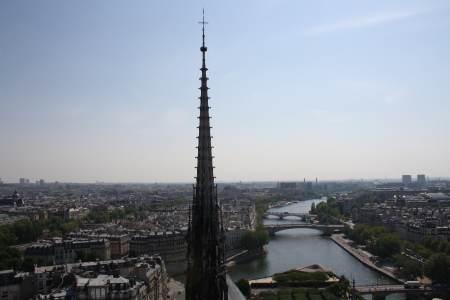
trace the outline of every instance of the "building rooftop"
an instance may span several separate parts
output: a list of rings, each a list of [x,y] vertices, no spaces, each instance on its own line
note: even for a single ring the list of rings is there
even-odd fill
[[[99,287],[111,284],[127,284],[129,283],[129,279],[127,279],[121,276],[116,277],[112,275],[99,275],[95,278],[88,278],[77,276],[76,277],[76,286],[79,287],[83,287],[87,286],[92,287]]]

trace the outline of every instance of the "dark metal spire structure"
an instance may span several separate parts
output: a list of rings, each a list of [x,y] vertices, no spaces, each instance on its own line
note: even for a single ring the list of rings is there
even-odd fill
[[[200,105],[198,146],[196,183],[193,192],[193,201],[189,220],[188,237],[188,250],[187,255],[188,267],[186,277],[186,300],[227,300],[227,294],[224,245],[224,231],[222,226],[221,213],[217,197],[217,187],[214,181],[212,156],[210,116],[209,111],[209,102],[207,82],[208,81],[206,64],[205,27],[205,21],[203,12],[202,27],[202,45],[200,49],[202,56],[200,98]]]

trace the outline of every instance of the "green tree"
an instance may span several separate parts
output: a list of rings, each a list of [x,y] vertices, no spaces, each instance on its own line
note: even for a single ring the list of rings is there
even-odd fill
[[[317,214],[320,222],[325,224],[329,224],[336,223],[336,220],[340,218],[341,214],[337,205],[336,204],[335,200],[331,199],[330,199],[326,201],[328,202],[322,202],[315,206],[315,214]]]
[[[25,220],[21,220],[14,223],[12,227],[12,230],[17,239],[18,244],[19,243],[25,243],[33,241],[35,241],[42,233],[43,228],[39,222],[33,222],[27,219]]]
[[[418,277],[420,277],[423,275],[422,268],[423,270],[422,265],[418,262],[403,255],[399,254],[398,254],[393,257],[396,263],[399,268],[399,272],[401,276],[402,277],[409,280],[414,280]]]
[[[5,226],[0,226],[0,247],[3,248],[7,246],[15,244],[17,240],[17,238],[11,229],[11,227],[7,225]]]
[[[22,271],[29,272],[33,272],[34,268],[35,265],[40,266],[42,266],[44,262],[43,263],[42,259],[38,259],[30,257],[25,257],[23,260],[21,268]]]
[[[390,257],[398,253],[401,249],[401,245],[400,238],[395,234],[393,234],[389,233],[391,234],[386,234],[381,236],[381,237],[375,239],[369,246],[369,250],[373,253],[381,257],[385,258]]]
[[[19,269],[21,265],[22,261],[21,260],[21,255],[20,251],[14,248],[10,247],[5,247],[7,248],[1,248],[0,251],[0,270],[5,269]]]
[[[64,235],[76,230],[80,227],[80,222],[77,220],[71,220],[66,222],[61,225],[61,231],[63,234]]]
[[[254,231],[248,231],[242,236],[241,241],[241,246],[246,249],[251,250],[260,249],[269,242],[270,239],[268,231],[261,226],[258,226],[256,230]]]
[[[431,256],[424,266],[425,274],[435,282],[442,283],[450,283],[450,256],[443,253],[438,253]]]
[[[262,226],[258,226],[255,232],[256,235],[256,239],[258,243],[259,247],[263,247],[264,245],[268,244],[270,240],[270,236],[268,231]]]
[[[339,282],[331,285],[325,289],[328,292],[338,297],[342,298],[346,298],[346,296],[350,283],[348,279],[345,276],[341,276]]]
[[[245,279],[241,279],[236,282],[236,286],[237,286],[244,296],[249,297],[251,294],[251,288],[248,281]]]
[[[436,251],[448,254],[449,256],[450,254],[450,242],[447,241],[442,239],[443,240],[434,239],[430,237],[426,237],[423,243],[424,246],[433,251]]]

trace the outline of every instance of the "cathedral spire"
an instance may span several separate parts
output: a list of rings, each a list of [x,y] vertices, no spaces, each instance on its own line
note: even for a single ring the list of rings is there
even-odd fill
[[[204,12],[204,8],[202,11],[202,21],[198,22],[201,24],[202,24],[202,47],[201,51],[203,51],[203,47],[205,52],[206,52],[207,48],[206,50],[205,43],[205,24],[208,24],[208,22],[205,22]]]
[[[202,45],[200,49],[202,57],[200,96],[198,136],[197,157],[197,174],[193,194],[193,200],[188,229],[188,248],[187,255],[188,267],[186,277],[186,300],[227,300],[226,272],[225,272],[224,233],[221,222],[221,214],[217,196],[217,187],[214,182],[212,149],[211,142],[208,88],[207,84],[208,80],[206,64],[205,25],[204,13],[201,23],[202,25]]]

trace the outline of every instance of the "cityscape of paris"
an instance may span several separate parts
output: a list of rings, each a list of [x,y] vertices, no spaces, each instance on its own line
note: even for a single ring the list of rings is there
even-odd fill
[[[415,300],[450,299],[450,72],[450,2],[446,0],[309,0],[149,1],[0,0],[0,271],[0,299],[164,300]]]

